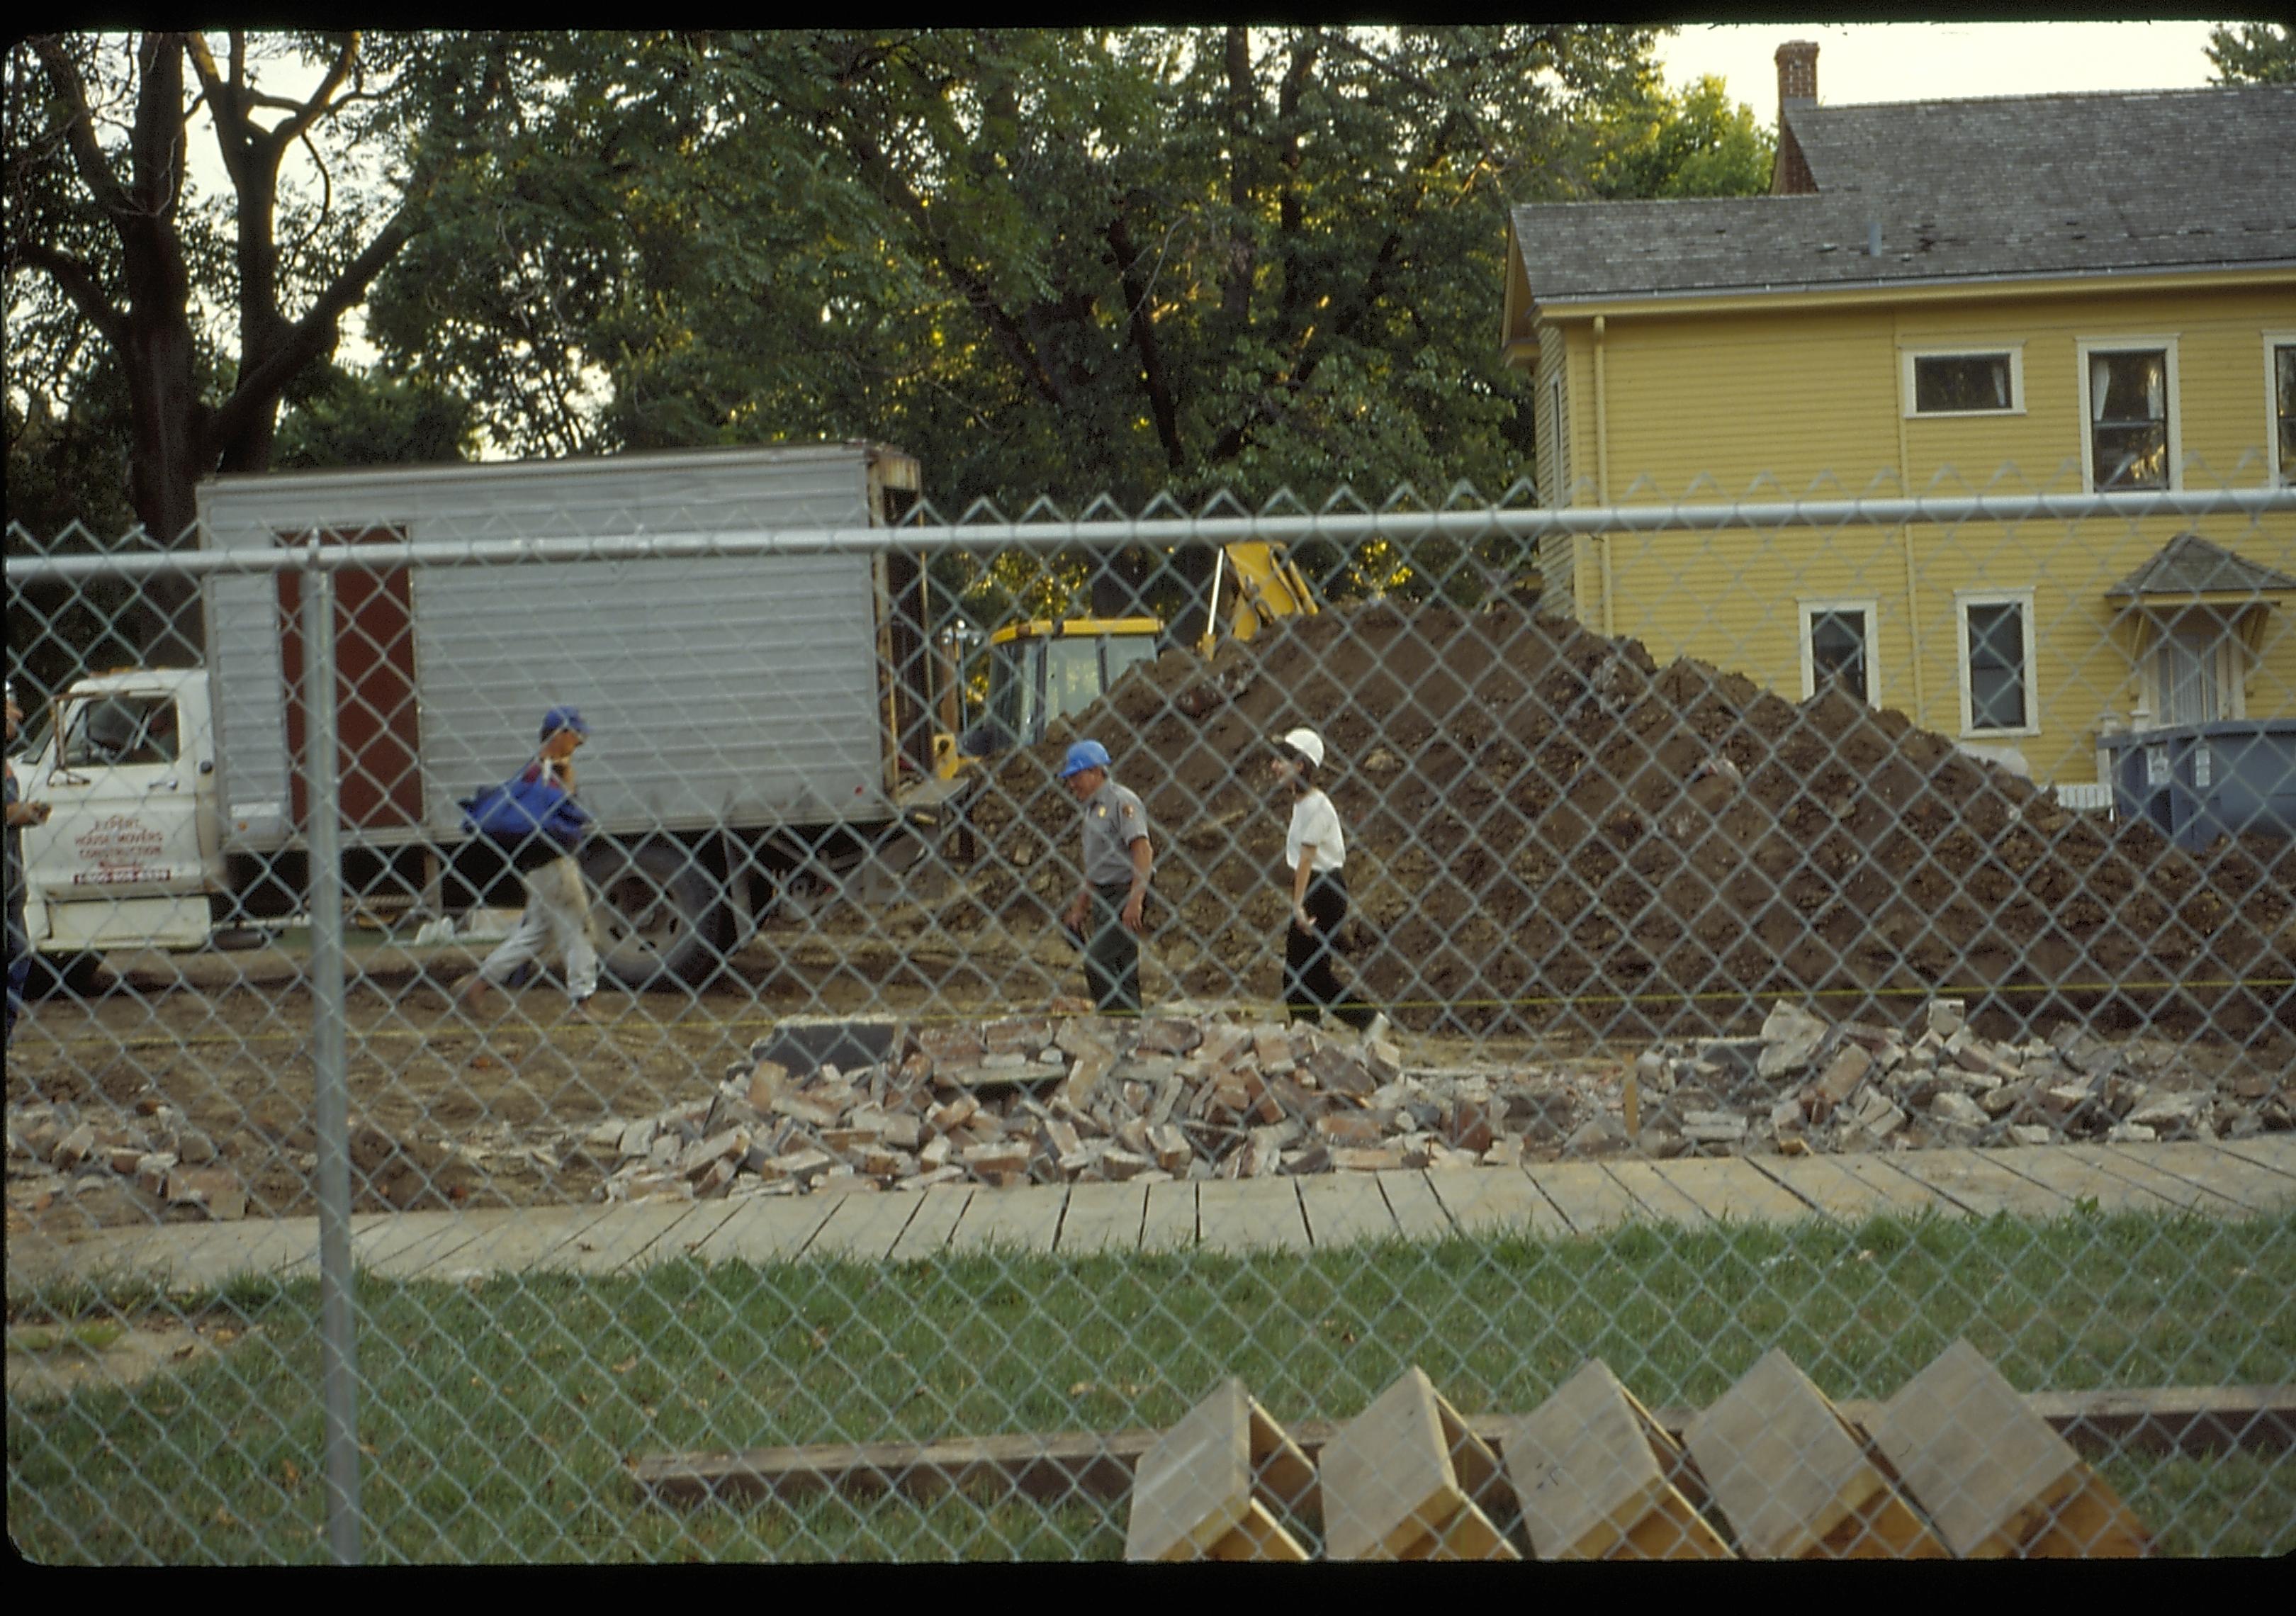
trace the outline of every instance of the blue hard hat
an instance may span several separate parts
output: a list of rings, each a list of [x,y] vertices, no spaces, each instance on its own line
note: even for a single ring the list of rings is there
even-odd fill
[[[1073,743],[1067,751],[1064,765],[1057,777],[1065,780],[1091,768],[1107,769],[1110,766],[1110,756],[1105,747],[1096,741],[1084,740]]]
[[[551,735],[562,729],[570,730],[586,738],[591,734],[588,726],[577,710],[570,706],[555,706],[547,710],[543,718],[540,727],[540,739],[546,742]]]

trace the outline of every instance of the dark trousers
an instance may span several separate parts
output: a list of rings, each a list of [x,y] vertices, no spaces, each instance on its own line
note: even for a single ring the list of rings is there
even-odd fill
[[[1099,1012],[1137,1014],[1141,1008],[1138,938],[1122,925],[1121,912],[1129,894],[1130,882],[1095,886],[1086,924],[1084,965],[1088,988]]]
[[[1332,964],[1337,933],[1349,911],[1349,896],[1341,872],[1313,874],[1301,906],[1316,923],[1313,932],[1302,932],[1295,918],[1286,928],[1283,998],[1294,1019],[1315,1018],[1326,1009],[1349,1025],[1360,1028],[1370,1024],[1371,1013],[1341,981]]]

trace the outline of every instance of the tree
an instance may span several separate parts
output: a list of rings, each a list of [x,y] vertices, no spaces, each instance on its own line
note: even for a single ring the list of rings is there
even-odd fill
[[[1768,192],[1775,142],[1746,103],[1731,103],[1724,79],[1706,75],[1679,95],[1668,92],[1654,74],[1635,98],[1613,110],[1594,135],[1595,151],[1589,168],[1589,190],[1601,199],[1753,196]]]
[[[1232,29],[853,32],[562,40],[553,102],[471,173],[459,226],[426,236],[378,284],[371,326],[393,363],[478,399],[489,436],[521,451],[861,437],[899,442],[921,457],[937,504],[1110,497],[1135,508],[1162,489],[1193,502],[1220,488],[1321,500],[1339,487],[1508,485],[1528,462],[1529,414],[1490,333],[1509,203],[1582,193],[1573,123],[1638,82],[1653,31],[1610,29]]]
[[[1531,410],[1492,336],[1509,205],[1587,193],[1580,123],[1647,83],[1652,29],[1551,28],[1260,30],[850,31],[557,40],[547,104],[459,179],[452,218],[410,248],[378,283],[369,327],[394,366],[476,399],[490,439],[525,454],[865,437],[915,453],[945,514],[987,498],[1016,512],[1042,496],[1075,510],[1103,496],[1130,511],[1167,492],[1191,509],[1223,488],[1254,504],[1286,492],[1311,506],[1349,487],[1381,496],[1407,481],[1438,499],[1464,480],[1497,494],[1530,464]],[[1334,578],[1364,587],[1429,588],[1430,576],[1330,556]]]
[[[195,521],[194,487],[203,474],[261,470],[270,463],[280,399],[307,368],[333,351],[342,317],[361,301],[377,274],[423,226],[427,200],[498,90],[503,46],[408,37],[373,45],[358,34],[250,37],[233,31],[220,62],[204,34],[38,35],[11,46],[6,92],[11,137],[6,247],[12,372],[39,350],[51,374],[86,379],[102,366],[116,369],[127,397],[127,499],[152,541],[181,544]],[[181,580],[159,580],[144,593],[143,650],[159,663],[196,659],[197,619]],[[193,117],[205,117],[228,182],[228,199],[197,198],[187,175]],[[376,150],[406,153],[399,171],[338,188],[334,175]],[[298,149],[309,153],[319,175],[316,194],[282,184],[283,164]],[[293,96],[264,86],[299,70],[316,82]]]
[[[472,459],[476,448],[475,413],[468,400],[430,386],[373,372],[352,372],[324,359],[291,388],[272,458],[281,469],[454,462]]]
[[[2287,24],[2258,23],[2213,27],[2205,53],[2217,71],[2216,81],[2218,85],[2264,84],[2281,85],[2296,83],[2296,35]]]

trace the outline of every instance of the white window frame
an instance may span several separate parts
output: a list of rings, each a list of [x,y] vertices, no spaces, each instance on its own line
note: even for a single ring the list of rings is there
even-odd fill
[[[1956,677],[1960,703],[1960,735],[1967,739],[2037,736],[2041,729],[2033,588],[2015,589],[1966,589],[1955,592],[1955,616],[1956,640]],[[2027,718],[2021,726],[1978,730],[1973,726],[1974,704],[1971,677],[1970,608],[2013,605],[2021,608]]]
[[[1826,612],[1862,612],[1866,622],[1866,688],[1862,697],[1869,707],[1879,708],[1881,682],[1878,652],[1878,600],[1872,598],[1807,598],[1797,601],[1802,700],[1808,700],[1816,693],[1813,616]]]
[[[2220,711],[2204,722],[2244,720],[2248,717],[2245,700],[2246,649],[2240,637],[2236,620],[2232,616],[2200,611],[2148,611],[2145,614],[2146,642],[2143,658],[2141,693],[2155,726],[2170,727],[2166,708],[2169,691],[2162,677],[2164,654],[2180,620],[2194,616],[2217,617],[2220,623],[2212,648]]]
[[[2077,339],[2075,345],[2080,449],[2084,491],[2096,492],[2090,384],[2091,354],[2161,349],[2165,352],[2166,429],[2169,492],[2182,489],[2181,446],[2181,410],[2177,335],[2137,333],[2125,336],[2100,336]]]
[[[2284,463],[2280,455],[2276,379],[2276,350],[2283,347],[2296,347],[2296,331],[2267,331],[2262,337],[2265,402],[2265,429],[2267,462],[2270,470],[2271,486],[2278,487],[2296,483],[2296,465]]]
[[[1906,419],[1927,421],[1993,416],[2021,415],[2026,413],[2022,340],[2006,343],[1925,345],[1900,349],[1901,413]],[[2009,359],[2011,403],[2008,406],[1962,411],[1918,411],[1915,381],[1916,361],[1927,358],[1976,358],[2005,356]]]

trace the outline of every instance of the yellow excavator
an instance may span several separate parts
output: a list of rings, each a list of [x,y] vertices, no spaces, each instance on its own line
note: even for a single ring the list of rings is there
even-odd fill
[[[1037,619],[1004,624],[988,636],[986,701],[976,721],[960,729],[955,713],[944,713],[943,731],[934,736],[936,775],[950,780],[1000,751],[1041,741],[1052,719],[1075,714],[1098,700],[1134,665],[1152,660],[1177,639],[1207,658],[1226,638],[1248,640],[1280,617],[1315,613],[1319,608],[1306,578],[1283,546],[1272,541],[1222,546],[1214,558],[1199,632],[1192,632],[1195,611],[1185,613],[1176,628],[1152,615],[1072,617],[1062,620]],[[954,702],[955,680],[942,685]]]

